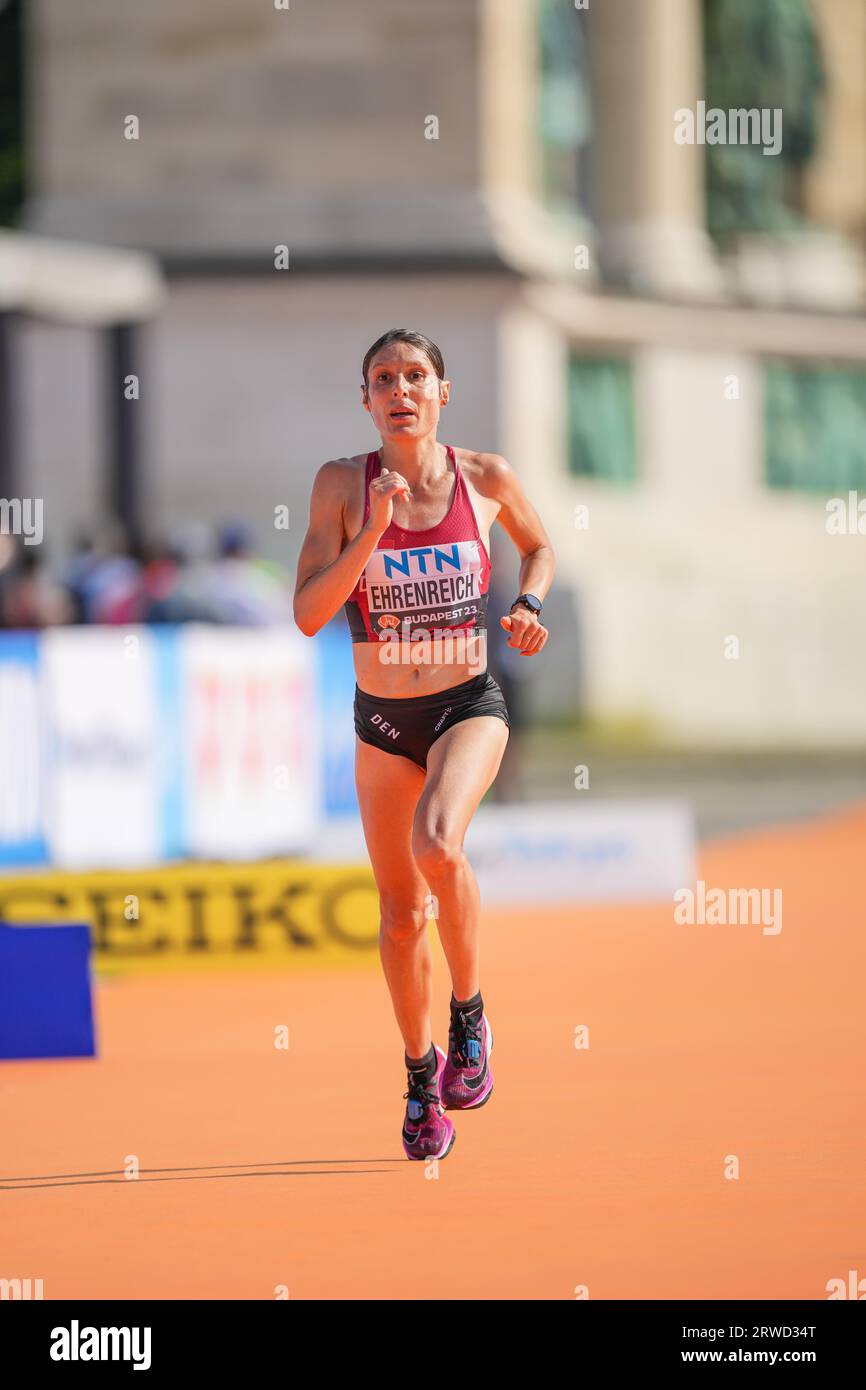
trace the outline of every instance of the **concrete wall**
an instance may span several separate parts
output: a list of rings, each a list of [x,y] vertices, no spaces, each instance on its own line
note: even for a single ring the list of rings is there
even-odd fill
[[[22,448],[22,495],[43,499],[46,550],[51,557],[67,547],[78,528],[92,525],[101,502],[105,467],[104,441],[99,433],[104,410],[105,375],[101,335],[85,329],[23,320],[16,325],[16,396]]]
[[[496,322],[511,282],[493,277],[469,283],[465,277],[413,277],[404,284],[392,277],[312,278],[294,281],[275,272],[273,279],[197,279],[174,281],[165,314],[143,331],[141,369],[141,403],[145,457],[145,517],[151,526],[164,531],[187,520],[214,521],[241,514],[257,525],[262,551],[274,559],[294,559],[302,539],[312,476],[324,460],[378,446],[379,441],[360,402],[361,364],[366,349],[387,327],[418,327],[440,344],[454,388],[439,431],[443,441],[492,451],[501,448]],[[103,512],[103,442],[99,433],[103,380],[100,337],[91,332],[31,323],[23,329],[19,368],[23,417],[26,421],[25,481],[28,494],[45,498],[47,537],[53,549],[67,547],[74,528]],[[291,535],[274,531],[274,508],[281,503],[291,507]]]
[[[503,324],[503,354],[507,364],[503,403],[505,451],[531,478],[533,500],[550,528],[559,561],[558,584],[573,591],[579,617],[584,712],[600,719],[643,720],[664,737],[684,743],[756,746],[842,746],[866,741],[866,645],[866,547],[863,536],[827,534],[826,498],[771,492],[763,483],[764,426],[761,357],[712,347],[712,314],[703,347],[663,343],[663,322],[656,323],[656,341],[636,341],[617,345],[633,362],[639,479],[626,490],[568,475],[566,448],[566,364],[570,343],[609,350],[609,345],[545,316],[526,300],[512,305]],[[574,525],[577,506],[589,508],[588,529]],[[739,398],[727,399],[725,387],[733,374],[738,380]],[[728,660],[725,641],[737,638],[739,656]],[[789,327],[789,346],[808,347]]]
[[[238,512],[257,522],[262,549],[274,558],[294,559],[304,534],[311,481],[323,461],[377,447],[379,441],[360,402],[361,364],[366,348],[388,327],[418,327],[440,345],[454,390],[443,415],[440,436],[447,443],[496,450],[500,441],[495,322],[506,287],[493,279],[468,286],[464,278],[413,278],[405,284],[392,277],[312,278],[289,283],[290,275],[269,280],[183,281],[175,285],[167,314],[149,335],[155,431],[149,443],[152,518],[216,518]],[[291,508],[291,535],[273,531],[274,507],[284,502]]]
[[[33,0],[29,42],[37,55],[29,97],[34,192],[26,216],[31,229],[168,250],[221,249],[259,254],[279,241],[310,248],[387,240],[389,219],[403,210],[410,218],[415,197],[428,223],[440,216],[439,236],[458,230],[463,204],[473,204],[480,171],[477,6],[464,0],[407,5],[400,0],[292,0],[289,11],[276,11],[271,1],[219,0]],[[124,120],[130,114],[140,118],[140,139],[124,139]],[[439,117],[439,140],[425,139],[425,120]]]

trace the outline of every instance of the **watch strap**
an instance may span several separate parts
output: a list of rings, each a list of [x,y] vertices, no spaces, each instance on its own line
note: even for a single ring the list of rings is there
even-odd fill
[[[541,614],[542,606],[541,600],[536,595],[525,593],[518,596],[511,605],[511,609],[518,604],[526,607],[537,616]]]

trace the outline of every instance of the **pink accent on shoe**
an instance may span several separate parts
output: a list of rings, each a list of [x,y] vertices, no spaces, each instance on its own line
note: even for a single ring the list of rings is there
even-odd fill
[[[493,1045],[493,1032],[486,1014],[482,1014],[482,1050],[480,1060],[475,1065],[467,1065],[462,1058],[451,1052],[450,1045],[440,1087],[440,1092],[445,1109],[467,1109],[480,1107],[488,1100],[493,1088],[493,1075],[489,1060]]]
[[[437,1101],[427,1104],[421,1117],[416,1120],[409,1119],[408,1108],[404,1120],[402,1134],[403,1145],[407,1158],[421,1161],[431,1158],[444,1158],[451,1150],[456,1136],[453,1122],[445,1115],[441,1102],[441,1082],[447,1058],[442,1049],[434,1045],[439,1059],[434,1084]]]

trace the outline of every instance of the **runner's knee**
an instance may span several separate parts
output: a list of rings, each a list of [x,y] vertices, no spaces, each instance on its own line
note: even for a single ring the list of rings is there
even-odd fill
[[[424,931],[427,921],[424,903],[413,899],[408,900],[402,896],[380,895],[380,935],[395,944],[410,944]]]
[[[449,834],[434,831],[416,830],[413,839],[413,854],[420,871],[429,882],[455,871],[463,860],[463,850],[459,840]]]

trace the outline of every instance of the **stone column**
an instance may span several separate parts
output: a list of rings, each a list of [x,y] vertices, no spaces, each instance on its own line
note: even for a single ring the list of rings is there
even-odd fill
[[[14,345],[15,323],[15,313],[0,307],[0,497],[11,499],[17,495],[21,479],[20,461],[18,456],[17,417],[18,398],[16,364],[18,360]]]
[[[703,147],[675,143],[675,111],[691,107],[702,97],[703,75],[700,0],[605,0],[591,7],[595,130],[596,207],[600,258],[606,273],[636,292],[695,299],[716,298],[721,292],[722,278],[705,225]]]
[[[132,322],[110,324],[102,330],[104,339],[105,367],[106,470],[104,502],[109,512],[123,522],[132,541],[139,537],[143,519],[141,438],[140,413],[144,407],[139,399],[127,399],[123,383],[129,375],[139,375],[138,349],[140,328]]]

